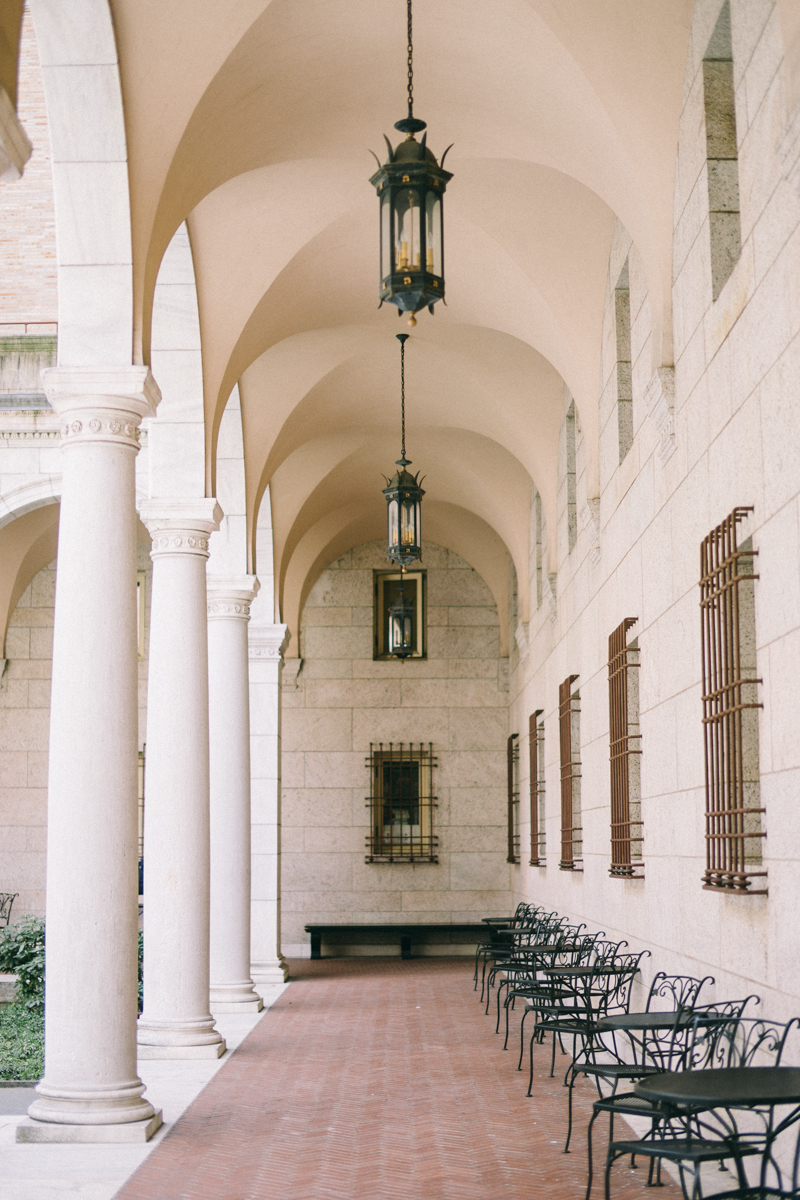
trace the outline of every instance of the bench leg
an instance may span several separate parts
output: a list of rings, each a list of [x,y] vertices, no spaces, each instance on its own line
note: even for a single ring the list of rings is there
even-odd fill
[[[400,936],[401,954],[401,959],[411,959],[411,934],[402,933]]]
[[[319,959],[322,957],[321,952],[321,933],[311,933],[311,959]]]

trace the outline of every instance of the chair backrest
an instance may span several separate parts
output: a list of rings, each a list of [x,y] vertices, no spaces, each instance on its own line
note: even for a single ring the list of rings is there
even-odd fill
[[[714,977],[709,976],[699,979],[694,977],[678,975],[668,975],[664,972],[657,972],[653,979],[648,994],[645,1011],[686,1011],[694,1008],[701,990],[706,983],[715,983]]]
[[[18,897],[19,893],[0,893],[0,925],[9,926],[11,913],[14,900]]]
[[[713,1068],[736,1064],[729,1061],[732,1046],[735,1042],[739,1025],[742,1020],[745,1007],[750,1003],[760,1004],[760,997],[751,995],[743,999],[698,1006],[693,1010],[692,1031],[688,1040],[684,1069],[693,1070]]]
[[[600,964],[601,971],[613,970],[611,975],[598,974],[597,981],[607,980],[606,994],[603,1007],[606,1015],[627,1013],[629,1011],[633,984],[640,969],[641,960],[646,956],[651,956],[648,949],[635,954],[618,955],[613,958],[609,958]]]

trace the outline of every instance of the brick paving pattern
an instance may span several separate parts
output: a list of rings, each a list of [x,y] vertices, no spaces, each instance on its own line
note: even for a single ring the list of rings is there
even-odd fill
[[[367,959],[293,960],[291,985],[120,1192],[116,1200],[459,1200],[496,1196],[506,1200],[580,1200],[586,1187],[585,1131],[593,1092],[586,1086],[579,1089],[574,1153],[561,1154],[566,1124],[566,1093],[559,1079],[549,1080],[549,1047],[536,1047],[534,1096],[526,1099],[527,1076],[516,1072],[516,1053],[506,1052],[472,990],[471,967],[465,959]],[[613,1200],[644,1200],[646,1171],[618,1164],[613,1177]],[[662,1200],[674,1200],[679,1190],[671,1183],[658,1193]],[[607,1132],[598,1121],[597,1144],[601,1151]],[[592,1196],[600,1200],[603,1181],[596,1178]],[[567,1059],[559,1056],[562,1078]]]

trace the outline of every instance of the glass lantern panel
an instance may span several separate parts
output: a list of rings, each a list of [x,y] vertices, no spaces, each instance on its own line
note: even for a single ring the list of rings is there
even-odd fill
[[[401,506],[401,525],[400,529],[401,541],[401,545],[406,546],[414,546],[418,544],[417,539],[417,523],[416,519],[419,506],[412,500],[408,499],[404,499]]]
[[[412,189],[405,189],[397,193],[395,204],[395,262],[397,271],[420,270],[420,209],[418,192]]]
[[[380,271],[382,281],[393,271],[393,264],[391,230],[391,208],[389,192],[385,190],[381,198],[380,221],[381,235],[380,239],[381,255],[381,266]]]
[[[442,275],[442,239],[441,198],[432,192],[429,192],[426,199],[426,270],[430,273],[440,276]]]
[[[398,512],[399,504],[398,499],[393,497],[389,499],[387,507],[387,516],[388,520],[387,531],[387,538],[389,547],[393,547],[399,544]]]

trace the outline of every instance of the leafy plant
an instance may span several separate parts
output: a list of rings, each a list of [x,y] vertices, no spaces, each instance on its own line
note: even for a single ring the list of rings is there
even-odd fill
[[[26,1007],[23,1003],[18,1002],[8,1006],[0,1007],[0,1080],[38,1080],[44,1074],[44,1022],[43,1013]]]
[[[0,931],[0,971],[18,975],[18,1003],[29,1010],[42,1012],[44,1005],[45,942],[44,921],[40,918],[27,916],[15,924],[6,927]]]

